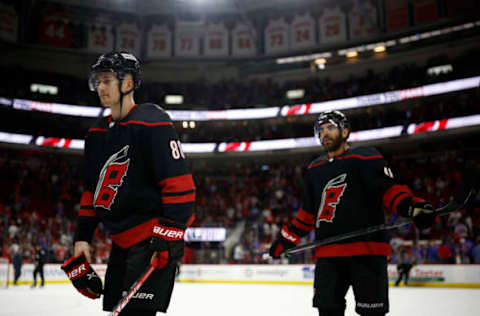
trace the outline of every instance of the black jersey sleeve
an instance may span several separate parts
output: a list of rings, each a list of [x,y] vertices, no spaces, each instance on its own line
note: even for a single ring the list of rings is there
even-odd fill
[[[160,191],[162,204],[163,216],[174,221],[182,223],[187,223],[193,213],[193,208],[195,200],[195,187],[192,175],[188,169],[183,150],[177,134],[172,122],[166,113],[161,110],[158,110],[156,122],[145,129],[145,144],[146,158],[152,169],[154,180]]]
[[[314,230],[315,226],[315,216],[313,196],[313,192],[311,192],[311,187],[309,179],[308,171],[305,177],[304,182],[303,205],[298,211],[294,219],[289,223],[288,228],[294,233],[300,237],[302,237],[306,235],[310,232]]]
[[[84,149],[84,191],[81,196],[80,207],[77,219],[77,227],[75,232],[74,241],[86,241],[90,243],[96,228],[99,222],[99,217],[98,217],[93,204],[93,187],[91,173],[92,175],[91,166],[92,162],[91,151],[91,144],[87,133]],[[92,131],[93,133],[100,132],[104,132],[100,129]]]
[[[382,155],[373,147],[363,147],[357,150],[359,160],[357,159],[358,164],[357,168],[360,172],[365,188],[373,194],[380,194],[384,210],[389,213],[393,212],[402,214],[406,212],[402,209],[407,207],[412,203],[416,202],[423,199],[415,197],[410,189],[405,185],[398,183],[394,177],[392,170],[390,169]]]

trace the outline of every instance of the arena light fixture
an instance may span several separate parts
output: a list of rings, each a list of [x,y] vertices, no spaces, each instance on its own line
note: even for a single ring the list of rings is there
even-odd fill
[[[381,46],[376,46],[373,50],[375,51],[373,52],[379,53],[384,52],[386,51],[386,47],[383,45],[379,45]]]
[[[34,93],[46,94],[57,95],[58,93],[58,88],[57,86],[42,84],[36,83],[32,83],[30,86],[30,91]]]
[[[350,51],[346,53],[346,57],[349,58],[353,58],[358,56],[358,52],[356,51]]]
[[[183,104],[183,96],[181,95],[166,95],[165,98],[165,103],[168,104]]]
[[[451,64],[445,64],[447,65],[443,65],[431,67],[427,69],[427,71],[428,75],[433,76],[442,74],[446,74],[453,71],[453,68]]]
[[[305,94],[305,90],[303,89],[295,89],[291,90],[288,90],[286,93],[286,97],[289,99],[296,99],[303,98]]]

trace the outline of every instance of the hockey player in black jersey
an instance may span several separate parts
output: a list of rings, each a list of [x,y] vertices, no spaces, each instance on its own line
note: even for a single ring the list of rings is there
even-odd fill
[[[350,125],[345,115],[339,111],[330,111],[321,114],[315,124],[315,134],[327,152],[327,156],[315,160],[309,165],[305,178],[304,204],[293,220],[283,227],[278,237],[272,244],[269,252],[272,257],[277,258],[287,249],[294,247],[302,238],[314,229],[317,240],[385,223],[384,211],[397,213],[405,217],[411,217],[418,228],[425,228],[433,225],[435,218],[433,207],[427,202],[413,195],[409,187],[396,183],[391,171],[386,164],[382,156],[375,148],[369,147],[350,148],[347,141],[350,131]],[[315,248],[316,265],[315,270],[313,306],[319,309],[319,316],[333,316],[344,315],[346,305],[345,296],[351,285],[356,301],[356,312],[361,315],[385,315],[389,310],[387,264],[387,256],[392,252],[383,232],[378,232]]]
[[[155,104],[135,104],[132,93],[140,84],[140,63],[134,55],[123,52],[112,52],[100,56],[92,66],[89,84],[92,91],[96,91],[103,106],[111,108],[111,115],[100,119],[89,129],[85,143],[85,172],[84,185],[74,241],[74,256],[65,262],[62,267],[78,291],[90,298],[98,298],[103,294],[103,310],[110,311],[126,293],[132,284],[151,263],[156,269],[119,315],[154,316],[157,311],[166,312],[174,285],[177,263],[183,255],[185,227],[193,220],[193,205],[195,198],[195,188],[192,176],[187,167],[184,154],[172,121],[164,110]],[[89,244],[99,221],[103,224],[110,233],[112,245],[103,287],[99,278],[90,265]]]

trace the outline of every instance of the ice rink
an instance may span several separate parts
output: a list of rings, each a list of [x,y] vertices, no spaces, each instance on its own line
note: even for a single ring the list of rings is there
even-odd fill
[[[202,315],[214,316],[218,315],[239,316],[253,315],[292,316],[305,315],[312,316],[317,314],[311,306],[312,286],[306,285],[273,285],[239,284],[185,283],[176,283],[171,304],[167,315],[178,316]],[[11,286],[7,289],[0,289],[0,316],[84,316],[107,315],[109,313],[101,312],[101,300],[92,301],[75,292],[72,286],[68,284],[47,284],[45,288],[32,289],[27,285]],[[480,305],[480,289],[409,288],[390,288],[391,312],[387,315],[396,316],[415,315],[426,316],[447,316],[479,315]],[[346,315],[357,315],[354,311],[353,294],[349,291]]]

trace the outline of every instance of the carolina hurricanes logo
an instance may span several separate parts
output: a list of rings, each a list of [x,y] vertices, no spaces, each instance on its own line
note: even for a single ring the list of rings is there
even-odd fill
[[[119,188],[122,184],[128,169],[130,159],[121,162],[119,162],[127,157],[129,146],[127,145],[119,151],[111,156],[102,167],[94,196],[94,205],[97,207],[102,207],[109,210],[114,201]]]
[[[330,180],[326,185],[323,191],[322,196],[321,202],[318,211],[318,215],[316,223],[316,227],[319,227],[321,221],[332,222],[335,216],[336,207],[340,201],[340,199],[343,195],[347,185],[345,181],[347,175],[348,174],[344,173]]]

